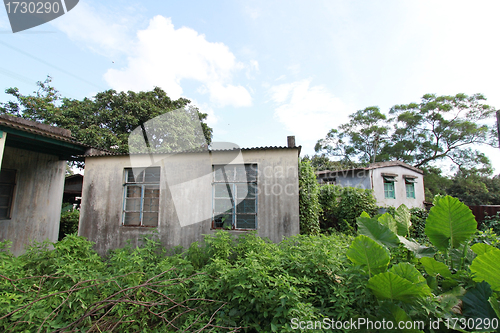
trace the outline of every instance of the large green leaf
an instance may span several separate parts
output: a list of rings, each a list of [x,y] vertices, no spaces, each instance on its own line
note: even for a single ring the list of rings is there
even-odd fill
[[[384,213],[384,214],[378,217],[378,222],[386,226],[392,231],[397,234],[397,225],[396,221],[391,214],[388,213]]]
[[[471,249],[476,255],[480,255],[490,251],[492,251],[496,248],[492,246],[487,244],[481,243],[477,243],[472,246],[471,245]]]
[[[432,257],[434,256],[436,252],[435,248],[423,246],[416,242],[412,241],[409,240],[404,237],[400,236],[398,236],[399,240],[406,248],[414,253],[417,258],[428,257]]]
[[[477,224],[471,210],[457,199],[450,196],[445,196],[436,201],[436,204],[431,209],[426,221],[425,232],[432,244],[442,251],[445,251],[449,248],[458,248],[462,243],[466,241],[476,232]]]
[[[492,308],[496,314],[499,319],[500,317],[500,306],[499,301],[493,294],[488,300]]]
[[[409,317],[407,313],[400,307],[390,301],[381,301],[380,304],[380,312],[384,317],[387,321],[391,321],[393,324],[394,330],[390,330],[395,332],[416,333],[423,333],[423,331],[415,329],[407,329],[405,328],[399,329],[399,323],[402,322],[402,327],[405,327],[404,323],[405,324],[412,321],[411,317]]]
[[[452,278],[452,275],[447,265],[441,262],[436,261],[434,258],[424,257],[420,259],[420,261],[427,273],[431,276],[435,276],[438,274],[444,277],[451,278]]]
[[[389,247],[394,247],[398,246],[399,242],[397,235],[386,226],[381,224],[375,219],[370,218],[368,217],[362,216],[357,218],[358,232],[359,234],[367,236],[381,245]]]
[[[500,291],[500,250],[494,247],[492,250],[479,255],[475,258],[470,266],[471,273],[474,273],[474,281],[480,282],[485,281],[489,284],[494,291]]]
[[[389,251],[365,235],[359,235],[354,240],[350,246],[346,254],[349,259],[354,263],[366,267],[370,276],[379,272],[386,270],[390,260]]]
[[[484,319],[488,318],[490,321],[497,316],[494,310],[489,302],[492,292],[489,284],[483,281],[474,287],[467,290],[467,292],[462,299],[464,305],[463,308],[463,315],[468,318],[477,318]],[[484,321],[474,321],[474,323],[481,323]]]
[[[408,208],[403,204],[396,209],[395,215],[394,217],[396,222],[397,228],[397,234],[401,236],[407,236],[409,233],[409,229],[411,225],[411,214]]]
[[[430,291],[426,284],[416,284],[392,272],[384,272],[376,275],[370,278],[367,285],[379,299],[383,299],[398,300],[403,302],[410,303],[417,299],[430,295]]]
[[[393,266],[389,270],[389,272],[391,272],[400,276],[406,279],[415,284],[426,284],[426,280],[425,279],[417,269],[411,264],[406,262],[403,262]]]

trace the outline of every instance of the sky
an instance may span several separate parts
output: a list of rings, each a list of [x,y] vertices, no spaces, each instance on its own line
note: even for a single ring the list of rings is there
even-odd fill
[[[9,87],[18,87],[24,95],[36,90],[36,82],[45,80],[48,74],[53,78],[52,84],[65,97],[82,99],[108,89],[146,91],[160,86],[172,98],[186,97],[202,111],[209,114],[208,123],[214,130],[214,141],[232,142],[242,147],[286,146],[288,135],[295,135],[297,145],[302,145],[302,155],[314,153],[314,144],[332,129],[348,121],[348,115],[369,106],[378,106],[385,113],[394,105],[416,102],[426,93],[446,95],[483,93],[493,107],[500,108],[500,62],[498,57],[500,30],[497,21],[500,5],[499,1],[447,1],[409,0],[363,1],[350,0],[270,1],[257,0],[207,1],[180,1],[80,0],[75,8],[55,20],[22,32],[12,33],[6,11],[0,10],[0,103],[12,99],[2,91]],[[500,151],[491,147],[482,149],[500,173]]]

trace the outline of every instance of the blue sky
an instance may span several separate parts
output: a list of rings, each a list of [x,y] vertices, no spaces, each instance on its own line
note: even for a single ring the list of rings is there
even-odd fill
[[[80,0],[79,4],[65,15],[46,24],[15,34],[11,32],[6,12],[0,10],[0,90],[14,86],[27,95],[36,89],[35,82],[53,76],[53,84],[63,96],[80,99],[110,88],[118,90],[149,90],[158,85],[173,98],[186,97],[210,116],[209,123],[214,129],[214,140],[233,142],[243,147],[286,145],[286,135],[295,135],[297,143],[303,146],[303,154],[312,154],[315,142],[324,137],[328,130],[346,122],[349,114],[369,106],[379,106],[385,113],[392,105],[418,102],[423,94],[484,93],[490,105],[500,108],[500,63],[498,59],[499,31],[497,20],[500,3],[495,1],[333,1],[178,1]],[[484,148],[494,165],[500,165],[498,150]],[[0,101],[8,101],[8,96],[0,92]]]

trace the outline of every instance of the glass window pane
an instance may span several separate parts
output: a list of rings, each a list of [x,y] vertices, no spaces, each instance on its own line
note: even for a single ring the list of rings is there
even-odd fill
[[[250,165],[245,165],[246,173],[248,182],[256,182],[257,180],[257,164],[252,164]]]
[[[130,186],[126,186],[126,196],[127,198],[131,198],[135,197],[136,198],[140,198],[141,196],[141,186],[132,186],[128,185]]]
[[[247,182],[247,178],[245,166],[243,165],[235,165],[234,168],[235,172],[235,176],[234,181],[237,182]]]
[[[236,228],[239,229],[256,229],[256,215],[236,215]]]
[[[144,197],[147,198],[159,198],[159,186],[155,185],[147,185],[149,186],[144,186]]]
[[[256,201],[252,199],[245,199],[237,205],[237,214],[246,213],[251,213],[255,214],[256,212]]]
[[[139,212],[140,210],[140,198],[127,198],[126,201],[125,207],[125,211],[132,211]]]
[[[9,209],[7,208],[0,208],[0,218],[9,218]]]
[[[135,169],[127,169],[127,173],[126,182],[129,183],[142,183],[144,174],[144,171],[141,171],[140,167]]]
[[[143,225],[146,226],[158,226],[158,212],[144,212],[143,215]]]
[[[231,214],[221,214],[214,217],[214,228],[221,228],[228,229],[232,228],[232,223],[233,215]]]
[[[159,184],[160,180],[160,167],[151,167],[145,169],[145,175],[144,182],[147,183],[155,183]]]
[[[123,214],[125,214],[124,221],[124,225],[140,225],[140,213],[136,212],[127,212]]]
[[[231,200],[227,199],[214,199],[214,211],[217,213],[232,212],[233,206]]]
[[[225,182],[223,172],[223,166],[214,166],[214,182]]]
[[[230,192],[232,192],[232,186],[227,184],[214,184],[214,194],[215,198],[230,198]],[[228,188],[229,186],[229,190]]]
[[[144,198],[143,209],[144,212],[158,212],[159,210],[159,199],[157,198]]]
[[[255,184],[248,183],[246,184],[238,184],[236,185],[237,189],[237,198],[240,199],[245,199],[245,198],[249,199],[253,199],[256,197],[257,185]]]

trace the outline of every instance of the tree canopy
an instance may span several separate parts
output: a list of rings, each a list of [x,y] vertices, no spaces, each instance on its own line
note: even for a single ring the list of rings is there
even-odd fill
[[[51,79],[49,76],[45,81],[37,83],[39,89],[32,95],[22,95],[18,88],[6,88],[6,93],[13,96],[15,100],[0,104],[0,113],[7,114],[70,130],[74,138],[83,143],[99,148],[120,152],[129,152],[128,139],[131,132],[138,127],[143,126],[149,120],[174,110],[184,109],[187,118],[195,119],[201,122],[202,133],[207,143],[211,143],[212,130],[204,121],[208,116],[190,104],[190,100],[183,98],[173,100],[168,97],[166,92],[156,86],[152,91],[142,92],[118,92],[113,89],[98,93],[92,98],[86,98],[79,100],[61,97],[57,90],[51,86]],[[185,137],[194,136],[198,133],[185,133]],[[178,120],[178,116],[170,119]],[[181,134],[175,133],[176,137]],[[199,140],[195,143],[199,145]]]
[[[437,96],[433,94],[425,94],[420,103],[415,103],[396,105],[390,109],[388,115],[383,114],[378,107],[373,106],[358,111],[349,116],[350,122],[329,131],[325,138],[318,141],[315,147],[317,153],[339,158],[346,161],[355,161],[365,163],[378,161],[399,160],[417,167],[427,167],[432,162],[442,161],[447,158],[458,166],[460,170],[468,170],[474,168],[479,168],[486,172],[490,166],[488,158],[474,147],[480,144],[497,144],[494,138],[496,130],[492,120],[495,111],[493,107],[485,104],[486,98],[480,94],[471,95],[459,94],[452,96]]]

